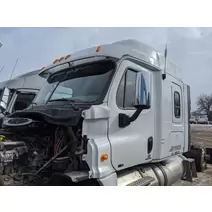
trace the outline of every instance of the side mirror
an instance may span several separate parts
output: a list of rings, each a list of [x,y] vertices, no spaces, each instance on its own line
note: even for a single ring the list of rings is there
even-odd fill
[[[4,112],[6,110],[8,101],[9,101],[9,96],[10,92],[8,88],[5,87],[2,93],[1,99],[0,102],[0,106],[1,112]]]
[[[120,113],[119,116],[119,127],[122,128],[126,127],[126,126],[130,125],[130,123],[135,121],[143,110],[145,109],[149,109],[151,107],[150,100],[150,76],[149,72],[137,72],[136,76],[135,95],[134,106],[136,109],[135,113],[130,117],[123,113]]]
[[[144,78],[144,76],[142,72],[138,72],[136,78],[136,88],[135,99],[134,106],[137,108],[145,109],[149,109],[150,107],[150,91],[148,89],[146,80],[150,80]],[[146,77],[148,78],[148,76]]]

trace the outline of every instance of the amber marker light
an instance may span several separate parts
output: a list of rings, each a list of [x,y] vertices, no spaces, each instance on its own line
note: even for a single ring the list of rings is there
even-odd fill
[[[55,64],[60,61],[57,59],[52,63]]]
[[[105,153],[106,154],[102,154],[100,158],[102,162],[103,162],[108,159],[108,155]]]
[[[65,57],[65,61],[66,60],[72,56],[70,55],[68,55]]]
[[[100,46],[98,46],[96,50],[96,52],[99,52],[100,51],[102,47]]]

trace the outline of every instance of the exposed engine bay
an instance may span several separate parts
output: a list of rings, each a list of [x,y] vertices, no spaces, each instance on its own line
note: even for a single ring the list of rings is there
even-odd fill
[[[40,111],[33,110],[17,112],[4,120],[3,125],[3,129],[5,133],[5,140],[0,142],[0,184],[7,185],[67,185],[73,183],[73,178],[70,177],[70,173],[74,173],[78,172],[84,179],[88,178],[88,173],[89,169],[86,163],[82,159],[82,155],[87,153],[87,137],[82,135],[82,125],[81,110],[72,112],[72,116],[67,117],[67,114],[70,114],[70,108],[69,111],[63,109],[63,111],[66,116],[61,115],[61,110],[57,109],[47,109],[43,111],[39,110]]]

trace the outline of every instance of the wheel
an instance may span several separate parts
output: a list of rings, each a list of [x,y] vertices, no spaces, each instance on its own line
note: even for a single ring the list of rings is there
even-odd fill
[[[195,161],[196,167],[197,172],[204,172],[206,167],[206,163],[204,159],[204,155],[203,154],[202,149],[196,149],[195,157]]]
[[[205,170],[208,168],[207,165],[206,161],[205,164]]]

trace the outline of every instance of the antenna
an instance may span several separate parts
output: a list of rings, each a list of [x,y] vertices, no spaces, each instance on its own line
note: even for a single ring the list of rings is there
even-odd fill
[[[16,62],[13,68],[10,78],[11,79],[13,75],[15,69],[18,62],[19,58],[17,58]]]
[[[3,71],[4,67],[5,66],[3,66],[0,71],[0,73]]]
[[[166,79],[166,75],[167,63],[167,43],[166,46],[164,53],[165,60],[164,69],[164,73],[162,75],[162,79],[165,80]]]

